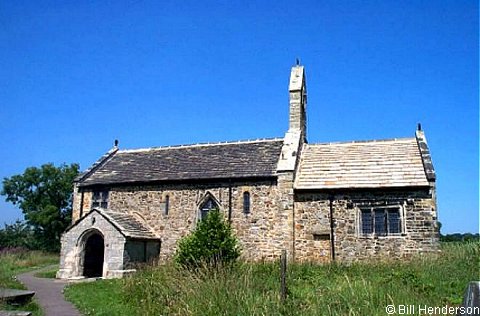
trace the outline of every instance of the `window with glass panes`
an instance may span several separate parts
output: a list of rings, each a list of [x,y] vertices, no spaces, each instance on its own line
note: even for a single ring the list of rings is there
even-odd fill
[[[101,191],[93,191],[92,198],[92,203],[91,207],[93,208],[97,207],[106,208],[104,209],[108,208],[108,198],[109,194],[108,190],[103,190]]]
[[[402,233],[401,207],[372,207],[370,208],[362,208],[360,216],[360,233],[364,235],[372,234],[382,236],[399,234]]]

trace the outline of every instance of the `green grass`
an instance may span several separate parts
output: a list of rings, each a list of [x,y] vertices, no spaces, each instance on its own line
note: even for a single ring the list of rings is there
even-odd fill
[[[365,262],[348,265],[289,264],[287,277],[288,293],[287,299],[283,304],[279,297],[279,263],[240,264],[234,267],[210,271],[202,269],[192,272],[178,269],[171,265],[147,268],[122,280],[97,281],[93,283],[71,285],[66,292],[68,299],[89,315],[310,315],[386,315],[385,306],[391,304],[418,304],[432,306],[457,305],[461,302],[466,285],[470,281],[480,279],[480,242],[474,243],[450,243],[442,244],[443,252],[438,255],[426,255],[406,261]]]
[[[43,278],[56,278],[56,274],[58,270],[59,266],[57,265],[56,265],[52,267],[47,269],[48,270],[42,270],[36,273],[35,274],[36,277]]]
[[[67,286],[64,292],[66,299],[74,303],[75,306],[80,310],[83,315],[126,316],[135,315],[135,306],[128,305],[124,300],[124,295],[123,288],[125,281],[124,279],[114,279],[110,280],[100,280],[91,282],[79,283]]]
[[[38,251],[16,251],[11,253],[5,252],[0,254],[0,287],[6,288],[25,289],[25,288],[21,283],[16,280],[15,276],[20,273],[58,263],[59,258],[57,254],[46,253]],[[12,307],[0,301],[0,309],[7,310],[17,310],[32,311],[34,316],[38,316],[42,315],[42,311],[37,303],[34,300],[24,306],[16,307]]]

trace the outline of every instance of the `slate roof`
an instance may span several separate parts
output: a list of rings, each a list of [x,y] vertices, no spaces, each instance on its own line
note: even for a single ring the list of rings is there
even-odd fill
[[[120,233],[126,237],[134,239],[161,239],[156,236],[143,219],[138,216],[132,214],[116,212],[111,210],[97,207],[93,209],[78,221],[68,227],[65,232],[69,231],[76,226],[81,222],[92,216],[96,213],[102,216],[116,228]]]
[[[320,144],[304,144],[298,174],[294,184],[295,189],[328,189],[351,188],[373,188],[419,186],[428,186],[428,183],[422,158],[416,138],[399,139],[376,141]]]
[[[76,179],[80,186],[101,185],[127,183],[186,180],[269,177],[275,176],[278,161],[283,143],[283,139],[266,139],[262,140],[248,141],[230,143],[204,144],[184,146],[151,148],[135,150],[124,150],[110,151],[97,163]]]
[[[124,236],[132,238],[149,239],[158,239],[146,223],[142,220],[131,214],[115,212],[115,211],[98,208],[92,209],[102,215],[120,231]]]

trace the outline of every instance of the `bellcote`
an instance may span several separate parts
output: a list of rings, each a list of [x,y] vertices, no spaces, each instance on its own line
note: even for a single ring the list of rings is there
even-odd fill
[[[289,128],[285,136],[281,154],[277,167],[277,172],[293,172],[296,168],[302,146],[306,141],[306,87],[304,67],[299,65],[298,59],[297,64],[292,67],[289,84]]]
[[[301,133],[303,139],[306,140],[306,108],[307,100],[306,83],[304,66],[297,65],[292,67],[291,72],[289,84],[289,131],[291,132],[295,131]]]

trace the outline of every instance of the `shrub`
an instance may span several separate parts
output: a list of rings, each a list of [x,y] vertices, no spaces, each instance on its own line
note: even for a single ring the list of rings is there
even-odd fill
[[[41,249],[37,234],[32,228],[32,227],[25,222],[18,220],[12,224],[5,224],[3,229],[0,229],[0,252],[3,249],[19,248],[24,249]]]
[[[217,267],[218,264],[226,264],[234,262],[240,255],[237,238],[233,234],[230,225],[226,223],[218,210],[214,209],[208,213],[207,217],[199,222],[195,230],[190,234],[181,239],[178,244],[178,248],[175,257],[175,261],[182,266],[189,268],[194,268],[203,265],[210,267]]]

